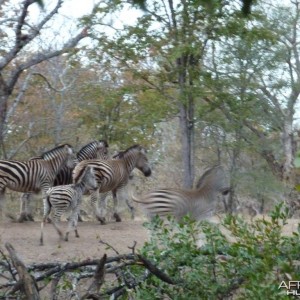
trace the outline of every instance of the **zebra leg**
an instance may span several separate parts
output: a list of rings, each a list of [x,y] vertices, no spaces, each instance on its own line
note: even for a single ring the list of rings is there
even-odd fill
[[[34,221],[31,210],[30,203],[32,199],[32,194],[30,193],[23,193],[21,197],[20,198],[21,203],[20,204],[20,215],[17,221],[21,223],[25,221]]]
[[[59,236],[60,239],[63,239],[63,233],[58,224],[60,223],[60,220],[53,218],[52,222],[53,226],[57,232]]]
[[[116,220],[116,222],[120,222],[122,221],[120,216],[119,215],[119,208],[120,204],[119,200],[123,202],[125,200],[126,203],[131,215],[131,219],[133,220],[135,216],[135,209],[128,197],[128,193],[126,187],[124,187],[116,193],[117,192],[113,192],[114,208],[114,217]]]
[[[78,217],[78,211],[76,211],[72,213],[68,222],[68,228],[65,235],[65,241],[68,241],[68,237],[70,232],[73,230],[75,231],[75,237],[79,238],[78,229],[77,231]]]
[[[99,212],[99,216],[98,220],[100,221],[102,225],[106,224],[107,207],[107,197],[108,193],[101,193],[100,198]]]
[[[0,217],[4,217],[4,213],[5,199],[5,189],[4,187],[1,191],[0,189],[0,210],[1,214]]]
[[[106,221],[103,215],[103,210],[102,212],[101,207],[99,210],[98,205],[99,189],[96,189],[98,190],[92,192],[91,195],[91,204],[95,215],[97,220],[101,222],[99,223],[103,224],[101,225],[105,224],[105,220]]]
[[[132,206],[132,201],[130,200],[129,199],[127,194],[126,201],[125,199],[128,208],[130,212],[131,215],[131,219],[134,220],[135,216],[135,209],[133,205]]]
[[[41,246],[44,245],[43,238],[43,231],[45,223],[51,211],[51,208],[49,203],[47,199],[44,198],[43,201],[43,205],[44,211],[43,218],[41,223],[41,227],[40,244]]]
[[[113,216],[116,220],[116,222],[120,222],[123,220],[120,217],[118,212],[117,212],[119,204],[118,198],[117,191],[113,190],[115,191],[112,191],[113,200],[114,208],[113,207],[114,211]]]

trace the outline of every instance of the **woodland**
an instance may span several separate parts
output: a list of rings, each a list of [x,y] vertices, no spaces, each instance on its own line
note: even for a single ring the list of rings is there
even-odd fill
[[[299,1],[258,1],[252,4],[250,13],[244,14],[241,1],[147,1],[141,5],[124,1],[102,1],[93,8],[89,14],[72,19],[60,12],[68,1],[1,1],[0,38],[0,150],[2,159],[28,159],[61,143],[69,142],[76,149],[94,139],[106,139],[111,146],[111,151],[123,149],[135,143],[140,143],[149,149],[157,177],[154,181],[191,188],[203,169],[215,164],[223,164],[230,175],[231,194],[225,208],[231,212],[240,198],[255,199],[262,211],[267,203],[272,204],[285,200],[297,202],[298,178],[297,178],[299,126],[298,98],[300,90],[299,23]]]
[[[227,200],[223,202],[223,212],[233,212],[251,202],[260,213],[274,210],[270,222],[264,220],[250,228],[229,218],[226,225],[240,240],[239,244],[229,244],[216,228],[204,224],[203,230],[207,233],[209,245],[205,250],[192,247],[195,226],[188,220],[187,228],[179,225],[178,230],[187,230],[172,240],[167,240],[176,226],[156,234],[167,250],[161,252],[150,241],[139,254],[135,254],[135,245],[131,247],[132,253],[124,258],[103,258],[92,262],[94,269],[85,269],[81,275],[83,279],[87,270],[94,279],[86,295],[80,299],[103,299],[95,292],[99,291],[107,262],[122,261],[122,265],[134,265],[129,274],[120,270],[120,266],[109,265],[122,280],[120,296],[132,287],[140,285],[153,274],[164,282],[163,290],[146,288],[136,291],[135,299],[160,299],[167,294],[170,299],[187,299],[185,292],[190,292],[190,299],[203,292],[203,286],[188,274],[201,270],[209,288],[201,299],[224,299],[242,284],[247,284],[239,291],[248,298],[267,299],[271,291],[256,288],[263,280],[267,270],[269,278],[274,283],[272,290],[277,296],[279,279],[300,274],[293,261],[299,261],[299,234],[295,232],[287,247],[280,234],[281,228],[299,205],[300,177],[300,123],[299,94],[300,90],[300,2],[296,0],[277,1],[171,0],[132,1],[108,0],[96,1],[90,12],[76,17],[68,15],[68,6],[74,8],[76,0],[0,0],[0,159],[28,160],[62,143],[69,143],[77,150],[90,141],[104,139],[108,141],[111,154],[137,143],[147,147],[153,170],[150,180],[137,177],[134,188],[137,194],[157,186],[191,188],[206,168],[218,164],[224,165],[230,181],[230,192]],[[6,244],[12,263],[0,248],[2,266],[14,281],[12,289],[17,292],[21,285],[15,279],[16,272],[22,276],[33,299],[39,299],[32,277],[17,256],[12,245]],[[57,272],[58,280],[53,281],[53,299],[57,299],[55,289],[64,271],[74,265],[32,265],[30,270],[46,270],[44,275],[36,276],[42,280]],[[188,252],[187,261],[193,263],[182,268],[182,260]],[[216,260],[216,255],[225,251],[231,255]],[[178,276],[187,276],[184,288]],[[143,272],[134,273],[139,265],[145,266]],[[243,262],[248,259],[251,267],[243,268]],[[274,273],[274,266],[277,262],[282,268]],[[138,283],[132,275],[138,273],[141,279]],[[280,206],[283,200],[292,211]],[[166,254],[171,248],[175,257]],[[153,226],[162,230],[161,222]],[[157,279],[149,285],[158,286]],[[16,271],[10,266],[14,263]]]

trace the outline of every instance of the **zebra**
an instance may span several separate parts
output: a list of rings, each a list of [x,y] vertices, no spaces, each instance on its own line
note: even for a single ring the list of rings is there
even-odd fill
[[[90,159],[108,159],[108,150],[109,146],[107,140],[100,140],[98,141],[93,141],[87,144],[80,149],[76,154],[77,162]],[[22,222],[26,220],[30,221],[34,221],[30,208],[30,202],[32,201],[32,197],[31,193],[23,193],[20,198],[21,203],[20,204],[20,215],[17,222]],[[73,169],[64,166],[59,172],[55,178],[53,186],[72,184],[72,173]],[[38,157],[32,159],[38,159]],[[80,221],[81,219],[79,215]]]
[[[3,208],[5,189],[8,188],[14,191],[36,193],[42,191],[43,200],[46,196],[46,192],[53,184],[55,178],[61,168],[65,165],[73,169],[75,165],[75,156],[72,147],[68,144],[63,144],[44,153],[41,157],[26,161],[6,160],[0,160],[0,208],[3,213]]]
[[[147,177],[151,175],[151,170],[146,153],[146,149],[140,145],[137,144],[130,147],[126,150],[119,153],[118,157],[110,160],[92,160],[80,162],[75,168],[73,172],[73,180],[76,180],[80,173],[81,169],[87,165],[91,165],[94,169],[99,188],[91,193],[91,201],[97,218],[101,224],[105,224],[106,206],[107,206],[106,199],[106,194],[111,191],[113,192],[114,206],[114,211],[113,215],[117,222],[121,222],[121,219],[117,210],[119,201],[125,200],[128,206],[129,203],[124,189],[128,182],[130,175],[134,168],[138,169]],[[98,196],[101,192],[100,209],[98,206]],[[133,206],[130,206],[132,217],[134,216],[134,210]]]
[[[44,203],[44,214],[43,219],[41,223],[41,228],[40,245],[43,245],[43,230],[45,222],[52,210],[52,223],[57,232],[62,239],[63,235],[61,230],[57,225],[60,220],[62,214],[71,210],[71,214],[68,220],[68,226],[67,230],[65,234],[65,241],[68,241],[68,236],[70,231],[73,230],[75,231],[75,236],[79,238],[77,227],[78,218],[80,205],[81,204],[82,196],[86,191],[97,189],[98,185],[95,176],[93,168],[89,166],[83,169],[81,173],[73,184],[65,185],[61,185],[50,188],[47,192],[46,199]]]
[[[173,188],[163,188],[152,191],[144,195],[139,198],[132,196],[133,201],[141,204],[149,218],[153,218],[157,215],[163,217],[170,215],[174,217],[179,221],[184,216],[188,214],[195,220],[200,220],[208,218],[214,211],[217,203],[218,195],[220,192],[224,195],[228,194],[229,190],[229,186],[227,182],[223,166],[217,165],[206,171],[199,180],[195,188],[191,190],[187,189]]]

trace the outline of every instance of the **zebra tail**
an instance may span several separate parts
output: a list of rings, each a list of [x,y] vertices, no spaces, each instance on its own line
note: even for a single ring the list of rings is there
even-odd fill
[[[135,196],[134,195],[132,191],[131,192],[131,198],[134,202],[139,203],[144,203],[144,202],[140,200],[140,199]]]

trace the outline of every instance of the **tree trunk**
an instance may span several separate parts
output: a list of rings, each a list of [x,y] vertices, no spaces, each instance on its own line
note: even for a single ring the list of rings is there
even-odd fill
[[[194,178],[194,167],[193,160],[194,162],[193,155],[193,142],[194,128],[193,124],[189,121],[187,114],[187,110],[183,104],[181,104],[180,107],[180,124],[181,134],[182,152],[183,174],[183,184],[184,188],[190,188],[193,186]]]
[[[285,119],[284,126],[282,134],[282,140],[284,155],[285,160],[284,161],[282,171],[282,178],[285,183],[294,186],[295,182],[294,181],[294,176],[292,175],[294,167],[294,155],[293,130],[292,126],[293,122],[293,119],[289,117]]]
[[[4,146],[4,135],[6,123],[7,107],[8,99],[10,95],[10,94],[7,88],[2,79],[1,74],[0,76],[0,153],[1,153],[0,157],[3,158],[7,158],[6,156],[6,152]]]

